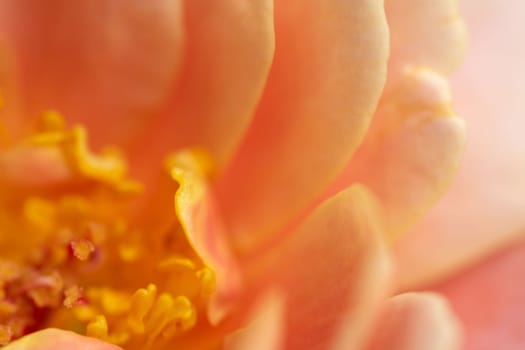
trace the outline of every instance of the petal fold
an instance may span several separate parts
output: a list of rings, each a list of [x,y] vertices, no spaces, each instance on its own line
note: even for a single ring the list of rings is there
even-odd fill
[[[43,110],[56,109],[65,115],[68,120],[84,124],[97,135],[94,144],[122,143],[140,131],[152,113],[157,111],[164,100],[178,70],[182,47],[182,14],[179,0],[161,0],[152,4],[139,1],[102,1],[72,2],[65,0],[52,0],[45,3],[33,0],[13,1],[1,1],[0,10],[0,36],[5,36],[6,45],[14,49],[19,91],[20,115],[13,115],[17,122],[31,122]]]
[[[260,289],[276,287],[281,289],[286,298],[285,349],[355,349],[361,346],[378,311],[381,302],[388,292],[390,279],[390,262],[386,254],[386,250],[380,237],[380,229],[372,199],[367,191],[361,186],[356,185],[338,194],[318,207],[307,220],[290,235],[289,239],[274,247],[271,253],[263,258],[255,258],[252,266],[248,262],[245,273]]]
[[[466,0],[461,2],[462,9],[470,29],[471,42],[466,62],[451,81],[456,110],[465,117],[468,127],[468,135],[466,148],[456,181],[439,203],[434,207],[428,215],[396,248],[399,265],[400,289],[405,290],[432,283],[477,262],[495,251],[503,248],[522,238],[525,232],[525,140],[523,136],[525,104],[525,91],[522,87],[525,80],[525,70],[522,63],[525,59],[525,31],[520,14],[525,12],[525,3],[518,0],[510,1],[504,6],[496,0]]]
[[[277,0],[275,4],[275,20],[276,46],[274,62],[265,91],[252,124],[237,154],[218,185],[220,201],[227,225],[240,250],[249,251],[268,238],[269,234],[278,230],[302,210],[333,179],[350,157],[364,135],[384,83],[388,48],[386,23],[381,0],[329,0],[325,1],[307,0]]]
[[[390,239],[396,239],[416,223],[447,189],[458,170],[464,146],[465,132],[463,121],[454,114],[451,108],[451,98],[449,88],[445,78],[426,68],[412,68],[406,70],[397,87],[384,97],[365,141],[345,170],[335,183],[329,193],[333,193],[355,182],[360,182],[367,185],[380,201],[384,209],[386,229]]]
[[[152,152],[162,154],[177,147],[204,147],[213,155],[216,164],[222,167],[232,154],[249,124],[264,87],[273,57],[274,47],[273,12],[273,0],[233,0],[225,1],[203,0],[184,0],[184,11],[187,45],[182,65],[180,78],[172,90],[168,105],[146,134],[144,141],[148,146],[137,151],[146,151],[145,157],[149,159]]]
[[[237,267],[227,243],[224,228],[217,211],[214,199],[206,180],[206,176],[209,169],[209,155],[196,151],[187,151],[177,152],[169,161],[171,165],[171,174],[173,178],[179,185],[174,197],[175,211],[178,219],[192,248],[212,270],[215,276],[215,283],[211,287],[215,289],[208,310],[208,317],[212,323],[218,323],[228,312],[235,295],[240,289],[240,278]]]

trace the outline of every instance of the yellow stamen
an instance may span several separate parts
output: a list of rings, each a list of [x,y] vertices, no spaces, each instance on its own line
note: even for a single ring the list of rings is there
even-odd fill
[[[136,291],[131,300],[131,310],[130,315],[128,319],[128,324],[132,331],[136,333],[141,334],[145,332],[144,318],[149,311],[153,304],[155,300],[157,292],[157,287],[151,283],[146,289],[140,289]]]
[[[92,307],[87,305],[80,305],[82,306],[77,306],[73,307],[73,311],[74,315],[78,320],[83,322],[87,322],[93,319],[94,319],[97,314],[95,308]]]
[[[70,242],[70,245],[73,251],[74,256],[78,259],[82,261],[84,261],[88,260],[91,255],[95,250],[95,247],[93,243],[85,239],[77,239]]]
[[[65,297],[63,303],[64,307],[71,308],[75,305],[81,300],[83,296],[83,292],[81,288],[77,286],[73,286],[68,288],[64,291],[64,295]]]
[[[212,270],[206,267],[203,268],[196,272],[196,277],[200,280],[201,284],[201,294],[203,297],[207,297],[211,295],[212,295],[216,288],[216,282],[215,275]]]
[[[195,324],[197,320],[196,318],[197,316],[196,312],[191,302],[187,298],[183,296],[179,296],[173,302],[171,318],[172,318],[170,325],[165,329],[163,333],[164,337],[171,337],[178,333],[183,332],[192,328]]]
[[[104,340],[108,339],[108,325],[105,316],[101,315],[97,315],[94,320],[88,323],[86,330],[86,335],[89,336],[99,339]]]
[[[200,320],[199,313],[206,315],[205,309],[215,288],[215,274],[201,259],[173,216],[173,227],[167,227],[165,232],[157,232],[153,241],[146,225],[135,225],[134,217],[129,217],[134,199],[141,194],[142,184],[126,178],[126,163],[119,152],[111,148],[97,155],[88,151],[86,130],[80,126],[69,128],[58,112],[49,111],[43,113],[34,134],[19,142],[0,150],[0,167],[6,174],[0,173],[0,252],[6,261],[0,260],[0,344],[4,344],[25,335],[28,331],[52,326],[77,331],[131,350],[140,349],[150,350],[166,344],[175,348],[182,334],[193,329]],[[176,154],[170,158],[179,167],[199,167],[202,176],[211,172],[211,163],[204,152],[187,151]]]
[[[105,313],[111,316],[115,316],[122,315],[130,310],[130,306],[129,299],[127,294],[115,291],[108,288],[102,288],[100,296],[100,302],[103,309]]]
[[[158,267],[163,270],[180,269],[187,269],[192,270],[196,268],[195,264],[191,259],[180,256],[170,256],[159,263]]]

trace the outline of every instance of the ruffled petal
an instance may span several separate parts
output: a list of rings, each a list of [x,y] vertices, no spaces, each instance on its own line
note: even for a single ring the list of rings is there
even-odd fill
[[[427,293],[408,293],[393,297],[388,304],[384,313],[381,318],[382,322],[370,345],[367,350],[382,350],[386,349],[393,350],[461,350],[462,337],[460,324],[450,309],[446,300],[437,294]]]
[[[30,0],[1,1],[0,10],[0,36],[6,36],[6,44],[15,49],[19,83],[21,108],[13,123],[33,120],[42,110],[57,109],[69,120],[83,123],[90,130],[95,131],[95,145],[123,142],[142,129],[151,113],[157,111],[176,75],[181,55],[182,34],[180,0],[159,0],[152,4],[139,1],[101,1],[73,2],[65,0],[40,1]]]
[[[174,201],[177,218],[185,233],[190,244],[194,250],[211,270],[212,275],[204,272],[200,277],[204,279],[208,277],[210,287],[213,294],[208,311],[208,317],[212,323],[217,323],[230,311],[231,303],[238,292],[240,287],[240,277],[227,243],[223,225],[217,212],[214,200],[206,181],[209,161],[203,153],[188,151],[184,151],[177,154],[170,160],[172,177],[180,185],[175,195]]]
[[[436,201],[450,184],[458,169],[464,145],[465,131],[463,121],[454,114],[451,107],[451,96],[446,80],[435,72],[422,68],[406,69],[397,87],[391,93],[384,97],[371,128],[363,144],[334,185],[329,193],[337,192],[355,182],[360,182],[368,186],[378,198],[383,206],[387,233],[391,239],[396,239],[401,234],[406,232]]]
[[[525,320],[523,316],[525,312],[525,284],[522,277],[525,273],[525,244],[522,242],[497,255],[435,288],[449,298],[452,306],[465,328],[465,350],[490,350],[495,349],[520,350],[525,348]]]
[[[34,333],[14,342],[3,348],[5,350],[119,350],[123,350],[120,347],[100,341],[96,339],[79,335],[72,332],[55,329],[45,329],[45,330]]]
[[[185,0],[184,10],[187,44],[180,77],[171,95],[168,107],[151,126],[138,150],[148,160],[153,152],[162,154],[177,147],[204,147],[213,155],[217,164],[222,165],[231,155],[248,126],[263,89],[273,57],[274,45],[273,14],[273,0],[253,0],[203,1]],[[147,148],[141,146],[147,144]]]
[[[285,349],[356,349],[362,344],[382,300],[389,291],[390,263],[381,239],[374,205],[367,191],[362,186],[353,186],[321,204],[298,229],[291,233],[286,241],[274,247],[268,256],[254,258],[254,262],[244,264],[247,279],[260,288],[271,288],[275,285],[282,290],[286,298]]]
[[[400,288],[406,290],[414,286],[432,282],[477,261],[481,258],[523,236],[525,232],[525,140],[523,136],[525,104],[525,70],[522,65],[525,60],[525,28],[522,24],[522,14],[525,10],[525,3],[518,0],[507,2],[504,7],[496,0],[474,1],[461,1],[466,19],[471,29],[471,46],[464,66],[451,83],[456,97],[456,108],[465,118],[468,124],[468,137],[466,150],[456,182],[424,221],[396,247],[399,263]]]
[[[386,24],[381,1],[344,0],[282,0],[275,3],[276,48],[274,62],[264,94],[254,120],[238,153],[219,184],[220,201],[227,225],[240,250],[248,251],[281,227],[309,203],[335,176],[352,154],[364,135],[384,82],[388,49]]]
[[[445,75],[454,71],[462,60],[466,45],[466,32],[464,24],[458,12],[457,0],[444,0],[440,1],[430,0],[385,0],[385,8],[390,30],[391,58],[389,64],[389,80],[393,81],[406,65],[425,66]]]

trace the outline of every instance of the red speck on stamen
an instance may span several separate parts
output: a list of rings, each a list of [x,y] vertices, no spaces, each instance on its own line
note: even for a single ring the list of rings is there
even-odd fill
[[[67,308],[72,308],[73,306],[84,305],[88,304],[88,300],[84,294],[84,292],[82,288],[78,286],[75,285],[66,289],[64,292],[64,297],[63,305]]]
[[[75,239],[69,242],[69,248],[72,255],[76,258],[81,261],[87,261],[95,250],[95,245],[90,241],[86,239]]]

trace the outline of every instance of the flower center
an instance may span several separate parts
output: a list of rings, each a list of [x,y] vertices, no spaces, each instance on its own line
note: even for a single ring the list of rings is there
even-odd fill
[[[145,197],[143,184],[127,179],[126,164],[117,151],[111,148],[96,155],[88,151],[86,130],[79,126],[68,128],[58,113],[46,112],[42,117],[34,133],[22,141],[15,143],[6,142],[0,149],[0,344],[5,344],[30,332],[47,327],[55,327],[75,331],[123,346],[127,349],[160,349],[168,345],[170,349],[201,326],[206,326],[206,317],[197,317],[204,314],[208,300],[215,288],[214,272],[206,266],[189,244],[181,227],[175,219],[168,219],[165,225],[151,225],[151,216],[157,215],[155,209],[137,214],[141,198]]]

